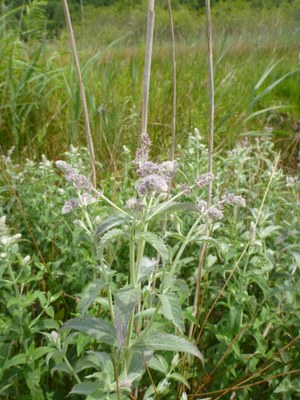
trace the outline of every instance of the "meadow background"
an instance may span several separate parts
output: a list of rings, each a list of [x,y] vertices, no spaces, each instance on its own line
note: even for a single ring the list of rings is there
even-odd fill
[[[300,368],[300,305],[299,152],[300,130],[300,77],[299,72],[300,0],[227,0],[212,2],[213,42],[216,105],[215,124],[214,195],[219,197],[228,192],[239,194],[246,198],[247,208],[227,211],[224,220],[213,225],[203,270],[202,295],[197,322],[193,318],[191,311],[197,276],[199,243],[192,243],[180,265],[179,275],[188,285],[190,292],[182,301],[184,324],[196,323],[195,341],[205,356],[205,369],[198,362],[181,378],[182,362],[163,352],[149,365],[157,386],[158,396],[153,392],[149,375],[143,378],[138,399],[180,399],[184,384],[189,398],[234,399],[248,400],[262,398],[292,400],[300,398],[299,372]],[[55,354],[55,342],[49,333],[71,317],[79,315],[78,302],[89,295],[86,289],[95,276],[96,257],[91,244],[79,227],[73,225],[74,216],[61,216],[61,208],[72,191],[65,183],[52,161],[64,158],[83,173],[89,174],[83,115],[75,69],[66,32],[61,2],[54,0],[2,0],[0,23],[0,142],[1,146],[0,231],[0,398],[7,400],[65,399],[75,383],[70,364],[82,379],[94,366],[82,367],[86,349],[96,349],[95,342],[84,335],[65,336],[62,353]],[[74,0],[69,3],[86,93],[97,164],[99,187],[118,204],[124,204],[134,191],[132,183],[136,178],[132,161],[140,136],[147,5],[145,0]],[[176,158],[179,164],[179,184],[190,182],[207,170],[207,140],[209,108],[207,57],[204,2],[200,0],[173,0],[172,4],[176,43],[177,83]],[[167,1],[157,0],[155,9],[156,17],[151,79],[148,130],[152,141],[151,159],[160,162],[169,158],[171,139],[172,102],[172,53]],[[119,265],[114,289],[125,280],[127,259],[124,243],[117,242],[118,254],[112,247],[106,259]],[[232,280],[208,319],[207,314],[236,262],[238,267]],[[194,223],[190,214],[182,213],[171,229],[184,231]],[[94,223],[109,216],[108,207],[89,206]],[[90,310],[91,315],[105,314],[105,303],[97,296]],[[81,399],[82,395],[75,392],[71,398]],[[190,200],[195,202],[198,198],[191,193]],[[198,127],[200,137],[193,132]]]

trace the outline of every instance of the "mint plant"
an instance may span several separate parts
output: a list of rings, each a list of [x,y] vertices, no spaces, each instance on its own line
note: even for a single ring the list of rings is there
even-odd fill
[[[177,171],[177,161],[168,161],[158,164],[149,160],[150,140],[148,134],[143,134],[134,162],[138,178],[134,186],[135,194],[127,200],[125,205],[119,205],[112,201],[101,191],[96,190],[85,175],[79,174],[77,170],[64,161],[57,161],[56,165],[74,188],[76,197],[67,200],[62,209],[64,215],[79,209],[81,218],[73,221],[80,226],[88,237],[93,241],[99,264],[95,266],[95,278],[84,290],[78,305],[79,317],[70,319],[63,325],[62,330],[70,329],[76,332],[82,332],[97,340],[94,351],[89,351],[85,363],[81,364],[81,369],[95,368],[96,372],[85,377],[90,380],[82,380],[73,368],[71,369],[65,354],[61,356],[65,361],[65,370],[74,375],[78,383],[73,388],[71,393],[86,394],[88,399],[116,399],[127,398],[133,390],[137,390],[139,382],[149,365],[157,365],[158,360],[163,360],[161,353],[155,355],[157,351],[164,353],[169,351],[176,352],[176,362],[171,370],[166,369],[166,381],[156,386],[154,382],[147,389],[144,398],[150,398],[154,391],[166,392],[168,379],[176,379],[188,386],[186,378],[174,370],[183,354],[198,358],[204,365],[204,356],[194,344],[185,338],[186,326],[182,309],[189,296],[189,288],[185,281],[179,278],[181,260],[188,245],[195,241],[210,241],[209,237],[203,236],[203,226],[211,221],[223,219],[224,204],[246,206],[243,197],[231,194],[222,196],[209,206],[204,200],[193,202],[186,201],[186,196],[192,191],[196,193],[214,180],[213,173],[206,173],[197,177],[194,183],[175,187],[174,178]],[[88,209],[93,204],[94,208],[105,204],[111,207],[112,213],[97,225]],[[194,215],[193,224],[185,234],[176,227],[176,214],[190,212]],[[95,301],[100,301],[98,316],[88,316],[88,310]],[[127,256],[119,257],[118,248],[120,242],[126,244]],[[172,211],[172,218],[167,219],[167,228],[162,230],[162,224],[166,219],[166,214]],[[51,341],[60,347],[60,341],[54,332]],[[108,256],[111,251],[115,253],[114,261],[108,263]],[[122,278],[118,277],[120,269],[127,272]],[[174,193],[168,194],[169,190],[174,185]]]

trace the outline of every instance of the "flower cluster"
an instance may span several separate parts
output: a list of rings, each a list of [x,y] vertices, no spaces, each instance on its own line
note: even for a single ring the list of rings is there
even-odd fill
[[[176,173],[177,169],[177,161],[166,161],[160,164],[148,161],[149,151],[151,143],[149,136],[146,134],[141,134],[141,147],[137,151],[136,155],[135,164],[138,166],[137,170],[137,174],[141,179],[137,182],[135,187],[139,195],[144,195],[151,192],[162,193],[166,193],[168,190],[169,184],[171,180]]]
[[[66,180],[72,182],[78,191],[84,190],[87,191],[79,195],[78,199],[73,198],[65,202],[65,203],[62,209],[62,214],[66,214],[81,206],[86,206],[89,204],[97,201],[97,199],[90,194],[93,189],[91,184],[88,180],[85,175],[80,175],[72,166],[64,161],[59,160],[55,163],[58,168],[62,171]]]
[[[239,205],[243,207],[246,207],[246,203],[244,198],[242,196],[238,196],[233,194],[229,194],[227,195],[223,195],[222,197],[222,201],[224,204],[235,205]]]
[[[92,186],[88,179],[83,175],[78,174],[73,167],[64,161],[59,160],[55,163],[57,167],[61,170],[64,175],[66,180],[69,181],[73,182],[74,185],[77,189],[90,191],[92,190]]]
[[[198,188],[202,188],[202,187],[206,186],[214,180],[214,175],[211,173],[206,173],[204,174],[199,176],[196,180],[195,184]]]

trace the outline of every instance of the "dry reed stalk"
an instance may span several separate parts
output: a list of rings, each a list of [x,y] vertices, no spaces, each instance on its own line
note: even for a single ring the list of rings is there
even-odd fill
[[[176,106],[177,100],[176,79],[176,63],[175,42],[174,25],[173,21],[171,4],[171,0],[168,0],[168,9],[170,24],[171,35],[172,41],[172,73],[173,95],[173,102],[172,123],[172,139],[170,153],[170,158],[173,162],[174,158],[175,147],[176,129]]]
[[[209,127],[208,150],[208,172],[211,173],[213,172],[213,150],[214,128],[214,114],[215,110],[214,97],[214,86],[213,65],[212,42],[212,26],[211,15],[210,0],[206,0],[206,26],[207,30],[208,52],[208,61],[209,83],[210,104]],[[207,243],[203,243],[200,249],[197,281],[196,286],[196,290],[194,298],[193,307],[193,315],[196,316],[200,297],[200,291],[202,275],[203,266],[205,258],[207,247]],[[212,192],[212,182],[210,182],[208,186],[208,195],[207,202],[209,208],[211,204]],[[195,324],[191,323],[189,333],[189,338],[192,339],[194,332],[194,325]],[[208,223],[207,221],[205,235],[209,234],[208,233]]]
[[[152,49],[153,45],[154,22],[155,18],[154,7],[155,0],[148,0],[148,10],[147,27],[146,44],[146,48],[144,66],[143,91],[143,95],[142,118],[142,125],[141,134],[147,134],[148,114],[148,105],[149,93],[151,70]]]
[[[81,72],[79,60],[76,48],[76,45],[72,25],[70,14],[68,6],[67,0],[63,0],[63,5],[66,23],[68,32],[69,40],[73,55],[76,69],[78,82],[82,103],[84,115],[85,125],[85,130],[88,148],[89,154],[89,158],[92,175],[92,179],[94,188],[96,188],[96,184],[97,180],[96,175],[95,158],[93,142],[90,127],[89,117],[86,99],[84,87]]]

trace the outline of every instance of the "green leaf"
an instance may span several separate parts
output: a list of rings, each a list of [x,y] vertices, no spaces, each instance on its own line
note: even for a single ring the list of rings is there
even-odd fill
[[[190,389],[190,386],[188,382],[185,377],[178,373],[175,372],[170,375],[169,374],[169,378],[171,378],[182,383],[189,389]]]
[[[99,383],[97,382],[81,382],[83,383],[76,384],[72,389],[70,393],[71,394],[77,394],[88,395],[92,393],[99,388]]]
[[[75,318],[68,321],[63,325],[61,329],[74,329],[72,330],[83,332],[95,338],[101,342],[110,345],[114,345],[116,337],[115,336],[115,331],[113,326],[110,322],[100,319],[92,317],[83,317],[81,318]]]
[[[166,375],[168,374],[169,370],[169,365],[165,359],[162,355],[155,355],[157,356],[153,356],[148,363],[148,367],[157,371],[161,372]]]
[[[159,296],[161,301],[163,314],[165,318],[173,322],[174,324],[180,331],[182,334],[184,331],[184,324],[180,302],[178,295],[175,293],[170,291],[166,294],[162,294]]]
[[[198,349],[194,344],[185,339],[171,334],[163,333],[154,333],[150,331],[146,337],[139,338],[134,341],[132,345],[132,350],[143,351],[150,350],[154,350],[176,351],[183,352],[191,354],[197,357],[204,365],[204,357]]]
[[[160,255],[163,260],[167,260],[168,258],[168,250],[162,239],[152,233],[148,232],[143,232],[138,234],[134,237],[137,239],[142,239],[144,240],[152,246]]]
[[[113,229],[103,235],[99,242],[98,253],[99,253],[99,257],[102,258],[105,247],[107,243],[108,242],[112,239],[118,237],[126,237],[126,235],[124,231],[120,229]]]
[[[94,301],[100,294],[100,290],[106,287],[106,283],[100,280],[96,280],[92,282],[83,290],[81,297],[81,298],[78,304],[78,308],[81,314],[84,315],[87,311],[88,309]]]
[[[156,266],[157,266],[158,262],[156,259],[151,259],[148,257],[142,257],[142,258],[139,275],[139,280],[141,280],[152,273]]]
[[[190,290],[189,287],[185,281],[181,279],[177,279],[172,285],[170,289],[172,291],[178,292],[177,293],[178,297],[183,300],[187,300],[188,299],[190,294]]]
[[[22,354],[18,354],[13,357],[5,362],[4,365],[4,369],[7,369],[13,366],[21,365],[26,363],[26,354],[24,353],[20,353]]]
[[[199,208],[194,204],[190,202],[176,202],[172,201],[172,202],[167,201],[163,203],[161,203],[157,206],[153,207],[150,211],[150,215],[148,217],[147,215],[147,220],[150,220],[153,214],[157,215],[167,211],[192,211],[200,213],[199,212]]]
[[[290,76],[300,70],[297,67],[296,69],[287,73],[277,80],[271,84],[264,90],[258,95],[250,102],[249,107],[251,107],[256,103],[264,96],[270,92],[279,84],[289,76]]]
[[[118,349],[121,349],[124,345],[126,340],[127,330],[128,324],[134,308],[137,302],[140,295],[140,289],[136,288],[129,287],[125,287],[120,290],[115,297],[114,307],[114,311],[115,315],[114,324],[116,332],[118,345]]]
[[[51,369],[51,375],[53,375],[55,371],[64,372],[68,374],[71,374],[71,372],[69,368],[66,363],[63,362],[56,365],[56,366]]]
[[[108,230],[109,230],[124,223],[126,219],[126,215],[125,217],[124,214],[120,213],[116,213],[116,214],[111,215],[99,224],[96,230],[96,237],[98,237]]]

